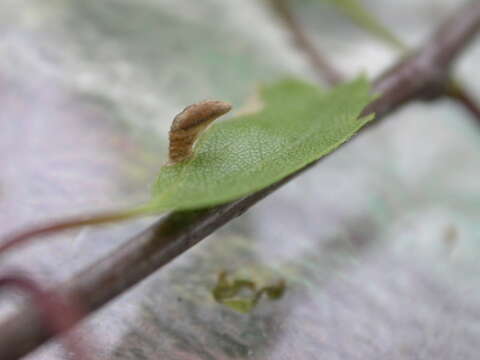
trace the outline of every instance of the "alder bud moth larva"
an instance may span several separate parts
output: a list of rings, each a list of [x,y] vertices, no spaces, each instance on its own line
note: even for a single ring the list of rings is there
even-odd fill
[[[194,144],[201,134],[213,121],[231,110],[231,105],[225,102],[219,101],[205,101],[188,106],[174,118],[170,131],[169,138],[169,166],[188,159],[192,155]]]

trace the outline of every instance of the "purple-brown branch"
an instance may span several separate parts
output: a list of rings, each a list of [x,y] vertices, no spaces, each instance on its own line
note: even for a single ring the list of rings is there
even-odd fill
[[[447,95],[465,108],[476,121],[480,126],[480,105],[476,99],[474,99],[470,92],[462,85],[456,83],[452,83],[448,91]]]
[[[21,246],[45,236],[67,230],[84,226],[100,225],[127,220],[142,215],[134,210],[125,210],[125,211],[98,213],[85,216],[80,215],[62,219],[34,226],[7,236],[5,240],[0,243],[0,255],[10,250]]]
[[[449,92],[449,75],[451,66],[458,55],[480,27],[479,22],[480,2],[474,0],[462,8],[443,25],[438,30],[426,44],[425,46],[415,52],[397,65],[393,67],[374,82],[374,89],[383,96],[366,108],[366,113],[376,112],[377,117],[393,111],[398,107],[414,99],[435,99]]]
[[[70,351],[77,360],[86,360],[90,359],[85,349],[88,349],[82,341],[71,333],[67,333],[83,316],[78,305],[60,296],[55,292],[50,291],[46,291],[33,280],[26,276],[18,272],[10,272],[0,277],[0,288],[11,287],[21,290],[29,295],[32,303],[41,316],[37,319],[46,327],[49,328],[51,332],[62,336],[64,341],[66,350]]]
[[[122,246],[66,283],[55,288],[60,296],[77,300],[87,312],[92,312],[142,280],[209,235],[229,221],[241,215],[253,205],[319,161],[317,161],[294,174],[258,192],[233,202],[205,210],[171,213],[137,236],[129,240]],[[374,91],[382,95],[369,105],[365,113],[375,112],[377,116],[375,123],[401,106],[413,100],[438,97],[445,93],[450,66],[480,28],[480,1],[473,1],[463,7],[446,23],[442,25],[426,45],[379,77],[374,83]],[[0,323],[0,359],[5,360],[17,359],[35,348],[53,336],[54,332],[40,321],[39,310],[28,306],[19,307],[15,313]]]

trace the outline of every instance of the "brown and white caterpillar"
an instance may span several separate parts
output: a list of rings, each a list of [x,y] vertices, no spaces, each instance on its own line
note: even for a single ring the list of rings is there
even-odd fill
[[[169,160],[168,165],[172,165],[183,161],[191,157],[193,153],[193,147],[196,141],[203,132],[213,121],[231,110],[231,104],[221,101],[204,101],[199,103],[188,106],[180,113],[175,117],[172,123],[169,135]]]

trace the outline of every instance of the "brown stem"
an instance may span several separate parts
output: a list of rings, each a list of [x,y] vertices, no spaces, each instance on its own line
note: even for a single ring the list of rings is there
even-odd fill
[[[374,88],[382,96],[366,108],[366,113],[375,111],[378,117],[391,112],[407,102],[414,100],[434,99],[444,95],[448,90],[450,68],[460,52],[466,48],[480,27],[480,2],[473,0],[464,6],[442,26],[435,32],[426,45],[409,56],[386,72],[374,82]]]
[[[63,295],[80,300],[88,312],[92,312],[160,268],[222,226],[243,213],[256,203],[318,162],[317,162],[260,191],[236,201],[206,210],[173,213],[163,218],[139,235],[129,240],[122,246],[63,285],[58,287],[58,291]],[[426,45],[411,56],[402,61],[375,81],[374,90],[382,95],[369,106],[367,112],[375,112],[377,116],[376,124],[383,117],[409,101],[421,98],[440,96],[445,89],[445,80],[448,76],[450,64],[466,46],[480,26],[480,1],[475,0],[462,7],[447,23],[442,26]],[[53,334],[51,330],[43,326],[38,317],[38,311],[30,307],[20,307],[8,319],[0,321],[0,359],[5,360],[17,359],[50,338]]]
[[[300,49],[306,54],[319,77],[324,80],[330,85],[336,85],[342,81],[343,77],[316,48],[310,40],[306,33],[303,30],[303,28],[292,13],[288,4],[288,0],[270,0],[272,6],[283,20],[290,31],[299,49]]]
[[[455,100],[465,108],[480,125],[480,105],[477,101],[465,87],[457,83],[451,83],[447,92],[447,96]]]
[[[42,236],[51,234],[66,230],[80,227],[88,225],[100,225],[129,219],[141,215],[141,211],[132,210],[107,213],[92,215],[84,215],[60,220],[36,226],[33,226],[23,231],[6,236],[4,240],[0,244],[0,255],[13,248],[21,246],[31,241],[40,239]]]
[[[48,292],[43,289],[33,280],[28,277],[17,272],[12,272],[0,276],[0,288],[7,287],[15,287],[29,294],[40,316],[37,320],[47,328],[54,334],[61,334],[64,339],[66,348],[79,360],[87,360],[89,358],[85,349],[89,349],[73,334],[64,334],[69,330],[83,317],[82,313],[76,305],[71,301],[67,301],[63,298],[54,292]],[[9,346],[15,346],[22,347],[22,343],[16,344],[10,343]]]

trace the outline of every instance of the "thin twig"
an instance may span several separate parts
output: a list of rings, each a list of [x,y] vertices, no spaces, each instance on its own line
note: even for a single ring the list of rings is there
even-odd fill
[[[38,240],[43,236],[60,232],[61,231],[72,229],[84,226],[89,226],[107,224],[115,222],[123,221],[144,215],[147,213],[137,209],[113,212],[109,212],[86,215],[74,216],[47,223],[34,226],[10,235],[7,235],[6,240],[0,242],[0,256],[10,249],[19,247],[34,240]]]
[[[133,286],[231,220],[242,214],[256,203],[319,161],[317,161],[283,180],[247,197],[208,210],[172,213],[166,216],[139,235],[129,240],[125,244],[66,283],[57,287],[58,292],[81,303],[88,312],[92,312],[129,288]],[[475,0],[460,9],[447,23],[443,25],[424,47],[411,56],[402,61],[375,81],[374,90],[382,95],[369,106],[367,112],[375,112],[377,116],[376,124],[382,118],[407,102],[421,98],[439,96],[443,94],[451,63],[467,45],[480,26],[480,1]],[[5,360],[17,359],[55,335],[39,321],[38,310],[31,307],[20,306],[13,314],[0,322],[0,359]]]
[[[470,92],[466,87],[456,82],[451,84],[446,95],[456,101],[466,109],[480,125],[480,105]]]
[[[0,288],[9,287],[17,288],[25,292],[30,296],[35,308],[39,310],[42,316],[38,319],[55,334],[61,335],[65,343],[65,347],[77,360],[86,360],[91,358],[87,354],[86,349],[91,349],[77,337],[70,333],[66,333],[83,317],[82,313],[77,305],[57,295],[56,292],[46,291],[33,280],[27,276],[17,272],[10,272],[0,277]],[[10,344],[11,347],[16,344]]]
[[[294,15],[291,11],[287,0],[270,0],[273,8],[283,20],[285,24],[290,31],[299,49],[305,53],[309,59],[314,69],[319,77],[324,80],[330,85],[336,85],[342,81],[343,77],[328,61],[319,51],[311,41]]]

